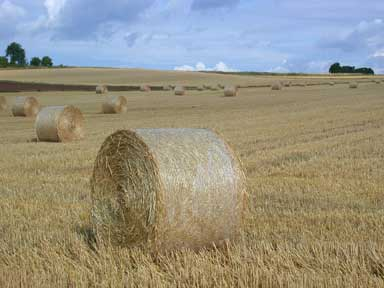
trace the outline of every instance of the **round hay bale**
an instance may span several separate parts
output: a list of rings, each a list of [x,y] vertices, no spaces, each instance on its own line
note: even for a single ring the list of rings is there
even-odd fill
[[[84,137],[83,126],[84,119],[81,111],[73,106],[52,106],[43,108],[38,115],[35,124],[35,128],[38,140],[40,141],[55,142],[68,142],[81,139]]]
[[[104,103],[102,105],[102,111],[104,114],[108,114],[125,113],[127,110],[127,101],[125,97],[121,96],[111,96],[109,97],[105,97]]]
[[[291,85],[291,81],[287,81],[283,83],[285,84],[282,86],[286,87],[290,87]]]
[[[175,95],[181,95],[179,96],[184,95],[185,95],[185,90],[184,86],[180,85],[176,85],[175,90],[174,88]]]
[[[115,245],[128,247],[135,246],[144,246],[157,251],[181,248],[199,249],[214,244],[218,245],[227,240],[235,240],[242,226],[246,195],[244,174],[239,162],[225,141],[208,129],[138,129],[117,131],[105,140],[96,158],[91,183],[93,207],[92,212],[92,222],[99,239]]]
[[[335,84],[335,82],[334,81],[330,81],[328,84],[331,86],[334,86]]]
[[[148,85],[141,85],[140,87],[140,91],[143,92],[150,92],[151,91],[151,87]]]
[[[107,85],[98,85],[96,88],[96,94],[103,94],[108,93],[108,89]]]
[[[40,107],[40,106],[36,98],[31,96],[27,97],[21,96],[16,96],[14,104],[13,102],[12,111],[13,116],[18,117],[34,117],[39,113]]]
[[[358,83],[356,82],[352,82],[349,84],[349,88],[354,89],[358,88]]]
[[[196,90],[197,88],[197,91],[204,91],[204,87],[202,86],[197,86]]]
[[[163,91],[171,91],[172,90],[172,86],[170,85],[164,85],[163,87]]]
[[[234,97],[238,95],[238,87],[233,85],[229,85],[224,88],[224,96],[227,97]]]
[[[0,111],[5,111],[7,108],[7,102],[5,97],[4,96],[0,96]]]
[[[280,82],[276,82],[272,84],[271,87],[272,90],[282,90],[282,86]]]

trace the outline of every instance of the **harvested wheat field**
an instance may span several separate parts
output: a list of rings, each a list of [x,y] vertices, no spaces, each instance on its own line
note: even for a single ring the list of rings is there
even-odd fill
[[[335,79],[336,86],[327,85],[300,87],[294,85],[280,91],[272,91],[270,87],[260,88],[242,88],[238,97],[222,97],[223,91],[190,91],[183,97],[176,97],[168,91],[134,92],[110,92],[110,96],[125,96],[129,103],[126,114],[104,114],[99,111],[105,96],[93,92],[71,92],[25,93],[21,96],[35,96],[43,107],[51,106],[74,105],[83,112],[86,138],[70,143],[35,142],[34,118],[13,117],[10,110],[0,112],[0,287],[136,287],[140,286],[171,287],[384,287],[384,86],[373,83],[362,83],[355,77],[360,89],[349,89],[349,80]],[[176,250],[171,253],[158,253],[142,248],[129,248],[97,241],[91,223],[92,198],[90,182],[97,154],[106,137],[120,129],[131,130],[138,128],[209,128],[215,131],[229,144],[239,157],[245,170],[249,210],[245,218],[245,228],[239,240],[222,247],[196,251]],[[268,83],[287,79],[230,76],[209,74],[209,82],[203,73],[189,73],[193,79],[189,85],[202,85],[206,83]],[[96,83],[120,83],[125,76],[121,75],[111,82],[115,72],[99,79],[94,71],[88,74],[83,70],[83,82]],[[64,79],[61,75],[55,78],[56,70],[43,71],[1,71],[1,77],[7,73],[9,78],[28,73],[40,73],[45,80]],[[165,86],[180,82],[176,72],[156,73],[155,81]],[[8,103],[12,103],[18,93],[3,93]],[[295,77],[292,84],[305,82],[309,80]],[[146,77],[140,83],[152,83]]]

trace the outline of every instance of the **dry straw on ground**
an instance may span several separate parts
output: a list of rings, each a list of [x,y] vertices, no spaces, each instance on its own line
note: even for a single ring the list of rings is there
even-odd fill
[[[166,250],[181,248],[197,249],[215,244],[220,245],[226,240],[236,239],[241,228],[244,210],[245,190],[244,174],[236,156],[223,140],[208,129],[138,129],[118,131],[107,138],[103,144],[96,159],[91,183],[93,204],[92,218],[99,238],[118,246],[145,246],[151,249]]]
[[[140,91],[143,92],[150,92],[151,91],[151,87],[148,85],[141,85],[140,87]]]
[[[56,142],[67,142],[82,139],[84,136],[83,125],[84,119],[81,111],[73,106],[52,106],[43,108],[38,115],[35,124],[36,133],[39,141]]]
[[[13,104],[12,109],[12,113],[14,116],[27,117],[34,117],[39,113],[40,107],[40,106],[36,98],[31,96],[30,97],[18,96],[17,96],[14,103]]]
[[[224,96],[229,97],[233,97],[238,95],[238,87],[234,85],[229,85],[224,88]]]
[[[375,80],[376,85],[377,84],[381,84],[381,81],[379,80]]]
[[[184,95],[185,95],[185,90],[184,86],[180,85],[176,85],[175,90],[174,88],[175,95],[181,95],[179,96]]]
[[[358,83],[356,82],[352,82],[349,84],[349,88],[354,89],[358,88]]]
[[[7,102],[5,97],[4,96],[0,96],[0,111],[5,111],[7,108]]]
[[[103,94],[108,93],[108,89],[107,85],[98,85],[96,88],[96,93],[99,94]]]
[[[102,112],[105,114],[109,114],[124,113],[126,112],[128,107],[126,98],[122,96],[108,96],[110,97],[105,97],[104,102],[102,105]]]
[[[282,86],[280,82],[276,82],[272,84],[271,89],[274,90],[282,90]]]

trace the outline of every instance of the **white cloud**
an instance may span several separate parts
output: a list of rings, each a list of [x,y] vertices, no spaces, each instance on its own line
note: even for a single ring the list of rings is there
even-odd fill
[[[207,67],[203,62],[198,62],[194,67],[189,65],[184,65],[175,67],[174,70],[179,71],[208,71],[227,72],[234,72],[239,71],[229,67],[228,65],[221,61],[218,63],[212,68]]]
[[[48,22],[51,22],[56,20],[60,12],[65,5],[66,4],[66,0],[45,0],[44,3],[44,5],[46,8],[48,16]]]
[[[17,18],[25,16],[26,12],[22,7],[18,6],[7,0],[5,1],[3,1],[0,5],[0,21],[8,21],[12,19],[13,20],[17,19]]]

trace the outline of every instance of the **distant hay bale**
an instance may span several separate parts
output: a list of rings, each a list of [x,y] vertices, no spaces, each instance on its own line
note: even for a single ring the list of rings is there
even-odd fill
[[[239,162],[225,141],[209,130],[203,129],[139,129],[118,131],[108,137],[102,145],[95,162],[91,184],[93,206],[92,211],[92,222],[99,239],[105,242],[124,247],[140,246],[159,251],[181,248],[200,249],[214,244],[218,245],[227,240],[235,240],[242,226],[246,193],[244,174]]]
[[[349,84],[349,88],[354,89],[358,88],[358,83],[356,82],[352,82]]]
[[[4,96],[0,96],[0,111],[5,111],[7,108],[7,102],[5,97]]]
[[[17,96],[14,103],[13,102],[12,111],[13,116],[18,117],[34,117],[39,113],[40,107],[39,103],[36,98],[31,96],[27,97],[21,96]]]
[[[203,89],[208,90],[210,90],[210,85],[204,84],[203,87]]]
[[[284,87],[290,87],[291,85],[291,81],[285,81],[283,84]]]
[[[202,86],[197,86],[196,90],[197,88],[197,91],[204,91],[204,87]]]
[[[335,84],[335,82],[334,81],[330,81],[328,84],[331,86],[334,86]]]
[[[163,91],[171,91],[172,90],[172,86],[170,85],[164,85],[163,87]]]
[[[229,86],[225,86],[224,91],[224,96],[227,97],[234,97],[238,95],[238,87],[234,85],[227,85]]]
[[[184,86],[180,85],[176,85],[175,90],[174,88],[175,95],[180,95],[178,96],[185,95],[185,90]]]
[[[141,85],[140,87],[140,91],[143,92],[150,92],[151,91],[151,87],[148,85]]]
[[[102,105],[102,112],[105,114],[125,113],[126,112],[128,107],[126,98],[122,96],[108,96],[110,97],[105,97],[104,102]]]
[[[108,93],[108,89],[107,85],[98,85],[96,88],[96,94],[103,94]]]
[[[35,126],[37,137],[39,141],[56,142],[67,142],[84,138],[83,123],[84,119],[81,111],[73,106],[53,106],[43,108],[39,113],[36,119]]]
[[[280,82],[276,82],[272,84],[271,87],[272,90],[282,90],[282,86]]]

